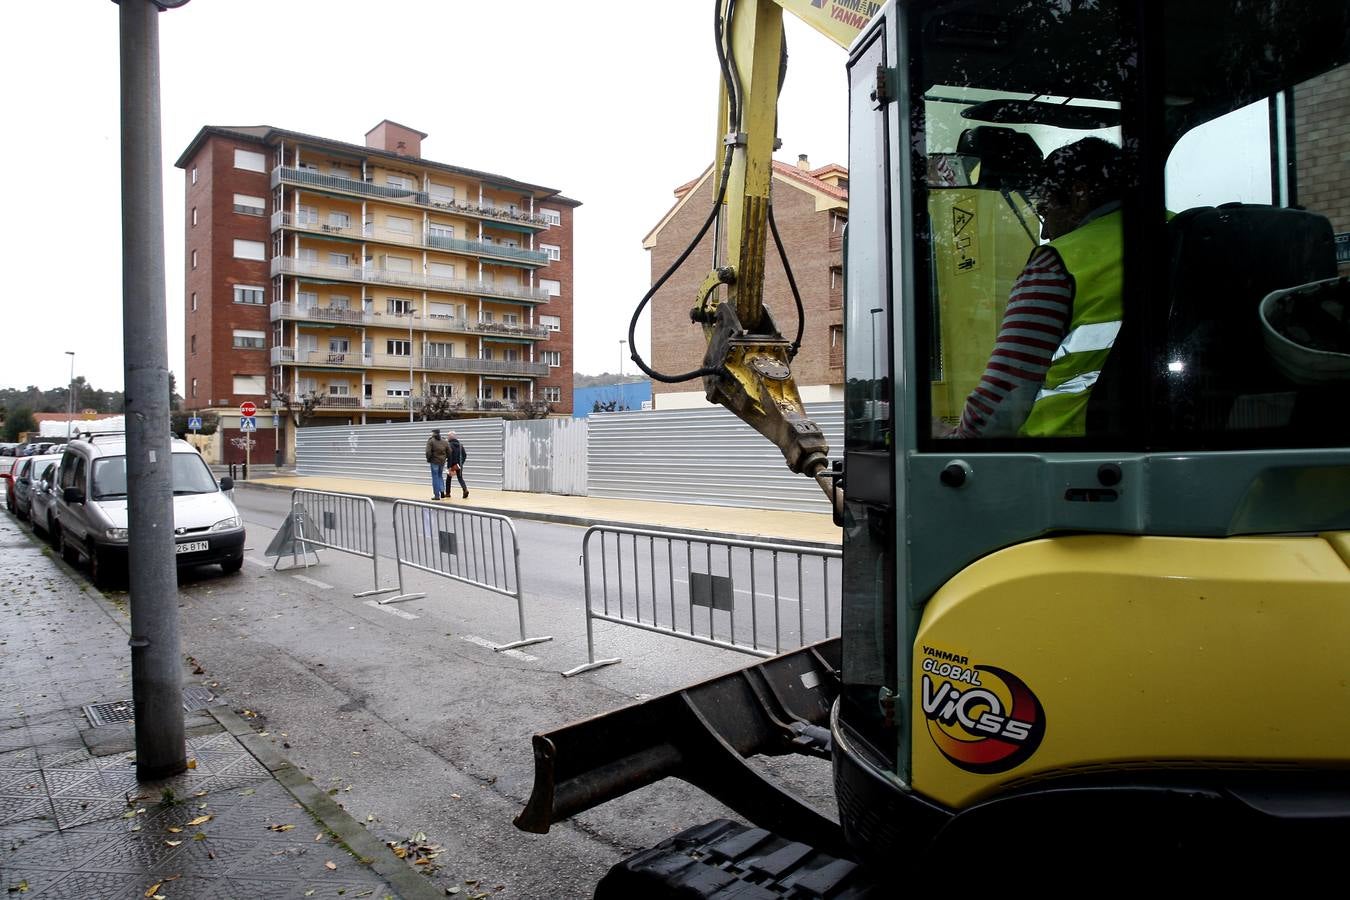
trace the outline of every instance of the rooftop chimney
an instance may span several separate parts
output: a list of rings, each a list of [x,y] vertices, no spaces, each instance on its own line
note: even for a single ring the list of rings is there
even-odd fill
[[[402,156],[421,158],[420,142],[429,135],[385,119],[365,134],[365,146]]]
[[[797,161],[797,167],[803,171],[810,171],[810,166],[807,154],[799,154]]]

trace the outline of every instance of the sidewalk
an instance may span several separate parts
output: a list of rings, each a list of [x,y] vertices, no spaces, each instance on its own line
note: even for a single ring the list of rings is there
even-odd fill
[[[612,525],[702,532],[714,537],[783,542],[836,549],[841,542],[841,532],[828,514],[574,496],[485,489],[471,485],[468,499],[461,498],[457,484],[449,499],[441,502],[450,506],[526,519],[581,526]],[[429,484],[298,475],[287,471],[264,475],[261,470],[250,481],[236,481],[237,489],[271,489],[288,491],[297,488],[368,496],[376,500],[391,501],[399,499],[431,503]]]
[[[0,755],[0,887],[8,897],[85,898],[418,898],[444,895],[389,850],[271,747],[242,719],[198,687],[185,691],[188,772],[156,783],[136,782],[133,729],[127,719],[132,695],[127,612],[58,563],[50,551],[7,514],[0,514]]]

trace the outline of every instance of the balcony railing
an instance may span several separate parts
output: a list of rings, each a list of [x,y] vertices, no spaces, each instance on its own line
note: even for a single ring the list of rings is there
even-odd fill
[[[357,369],[375,368],[382,369],[437,371],[487,375],[545,376],[549,374],[550,367],[547,363],[522,360],[493,360],[464,357],[407,356],[388,354],[368,354],[357,351],[339,352],[324,350],[303,351],[290,347],[273,347],[270,351],[271,365],[288,365],[334,367]]]
[[[362,398],[346,396],[323,395],[322,401],[316,411],[358,409],[395,410],[420,409],[429,398],[422,396],[399,398],[386,397],[380,398]],[[517,401],[509,400],[495,400],[472,397],[451,399],[451,411],[505,411],[514,410],[517,406]]]
[[[487,241],[468,240],[429,234],[425,235],[400,232],[367,224],[363,226],[352,223],[340,225],[316,221],[301,221],[290,212],[277,212],[271,216],[271,227],[273,231],[286,228],[320,236],[365,240],[452,252],[482,257],[503,259],[531,263],[543,266],[550,262],[548,254],[544,251],[513,247]]]
[[[549,291],[545,288],[490,283],[474,280],[449,278],[412,272],[404,272],[377,267],[345,266],[313,262],[292,257],[274,257],[271,261],[271,274],[318,278],[458,293],[487,297],[498,297],[540,303],[549,300]]]
[[[413,329],[424,331],[450,332],[481,335],[486,337],[501,336],[540,339],[546,338],[549,333],[548,326],[491,322],[475,322],[459,317],[439,314],[404,316],[348,309],[337,309],[280,302],[270,304],[270,321],[283,320],[333,322],[362,326],[407,329],[411,317]]]
[[[277,167],[271,173],[271,187],[285,183],[411,204],[426,208],[442,209],[486,219],[513,222],[543,229],[551,225],[543,216],[464,201],[457,201],[416,190],[377,185],[364,181],[288,167]]]

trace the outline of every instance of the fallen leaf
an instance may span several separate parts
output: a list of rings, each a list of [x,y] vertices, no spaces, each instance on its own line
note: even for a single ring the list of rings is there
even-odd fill
[[[202,832],[198,832],[193,836],[194,841],[202,841],[206,840],[206,834]]]
[[[371,814],[367,816],[366,821],[368,822],[372,822],[376,819],[375,818],[373,814]]]
[[[211,820],[213,816],[209,814],[206,815],[198,816],[187,823],[188,826],[198,826]]]
[[[337,866],[335,862],[330,860],[325,862],[325,867],[331,870],[336,870]]]
[[[321,842],[324,836],[322,832],[316,834],[315,842]]]
[[[195,770],[197,767],[197,762],[195,758],[188,760],[186,765],[189,770]]]
[[[450,795],[452,799],[456,799],[457,800],[462,799],[460,794],[455,793],[453,793]]]
[[[241,796],[250,796],[256,794],[256,789],[252,788],[248,788],[241,792]]]
[[[176,847],[182,844],[182,840],[166,840],[164,845],[171,847]]]
[[[21,881],[17,884],[8,888],[8,893],[25,893],[29,891],[29,886],[26,879]]]
[[[209,792],[206,790],[201,790],[194,793],[193,797],[201,797],[206,796]]]
[[[314,889],[310,889],[304,893],[304,896],[307,897],[313,896],[315,894],[315,890]]]
[[[166,828],[167,832],[176,834],[181,833],[183,829],[180,827],[173,826]]]
[[[144,892],[144,896],[148,898],[154,896],[158,891],[162,884],[162,882],[156,882]]]
[[[295,824],[278,824],[269,826],[269,830],[277,832],[285,832],[295,828]]]

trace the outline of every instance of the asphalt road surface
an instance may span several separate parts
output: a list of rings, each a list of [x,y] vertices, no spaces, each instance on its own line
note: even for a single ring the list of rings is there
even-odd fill
[[[589,897],[595,883],[612,864],[685,828],[731,812],[682,782],[667,780],[582,814],[541,836],[521,833],[511,823],[528,796],[534,778],[530,736],[754,662],[743,654],[603,622],[596,624],[597,655],[622,657],[622,663],[566,679],[559,674],[587,660],[580,554],[584,528],[517,521],[528,634],[553,639],[501,653],[491,649],[520,637],[514,598],[405,567],[405,590],[427,593],[423,598],[381,605],[390,595],[353,597],[376,584],[371,560],[326,550],[315,566],[274,571],[264,552],[289,509],[287,493],[243,488],[235,496],[249,533],[244,570],[224,577],[214,567],[190,574],[181,580],[180,609],[183,644],[201,670],[195,677],[248,718],[293,762],[384,841],[404,840],[419,832],[445,848],[431,877],[444,886],[508,897]],[[759,763],[819,808],[834,810],[828,763],[796,757]],[[381,534],[380,587],[398,586],[388,532]],[[389,504],[376,504],[381,529],[392,519]]]

